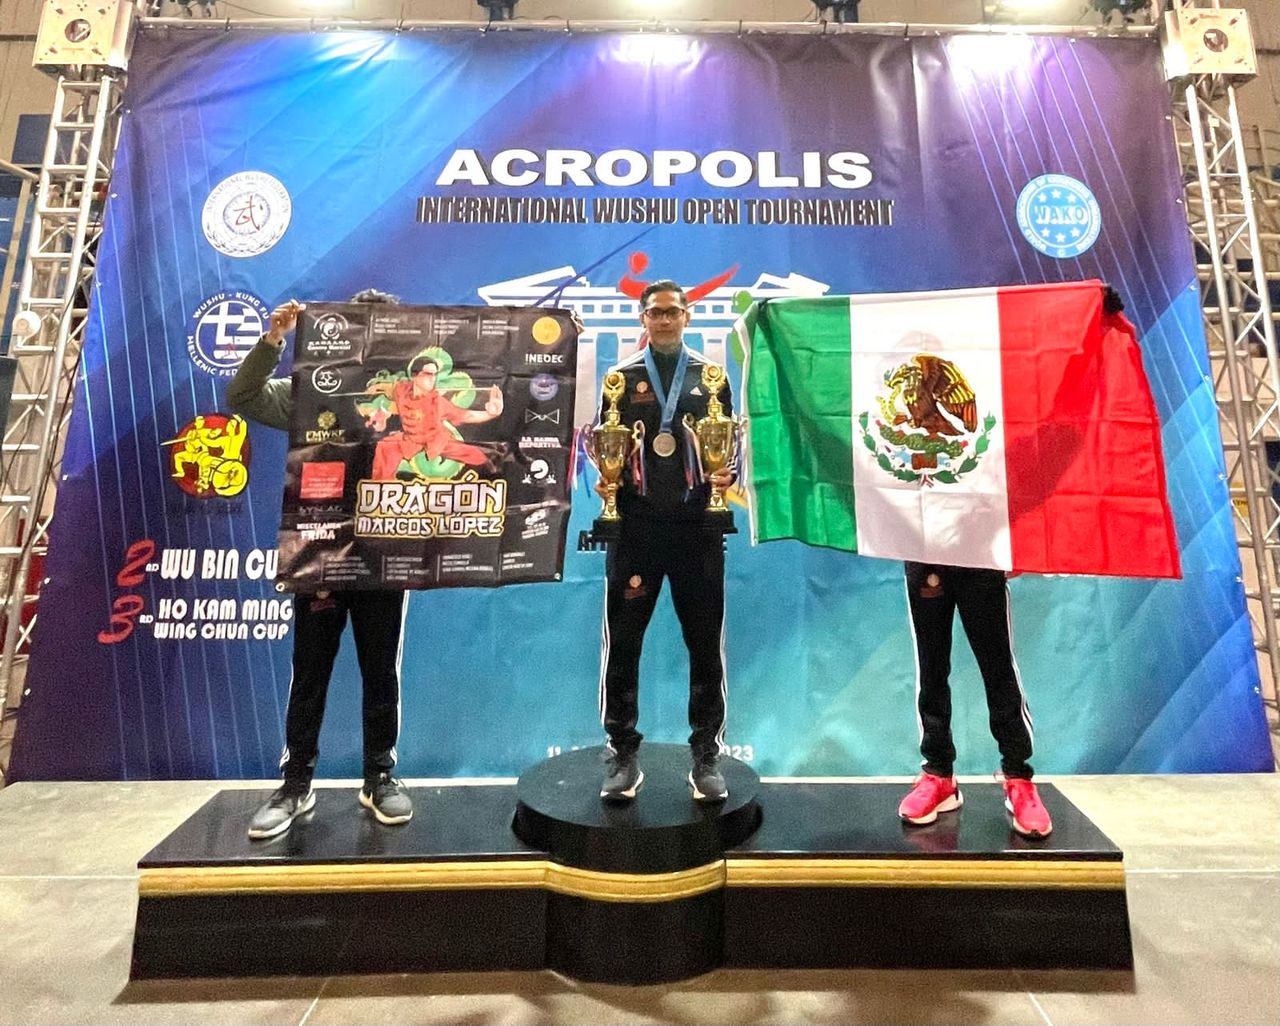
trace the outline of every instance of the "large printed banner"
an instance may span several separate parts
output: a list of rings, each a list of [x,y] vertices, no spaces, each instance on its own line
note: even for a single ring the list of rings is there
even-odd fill
[[[14,778],[268,777],[276,773],[290,673],[292,597],[276,589],[287,434],[250,423],[243,438],[225,399],[226,384],[276,302],[333,299],[373,286],[419,305],[562,308],[582,318],[572,398],[575,424],[595,416],[600,375],[639,342],[637,298],[646,281],[671,276],[695,292],[688,343],[727,365],[739,396],[742,357],[729,335],[751,300],[901,293],[1098,280],[1116,287],[1135,323],[1156,408],[1182,580],[1024,575],[1011,582],[1015,647],[1036,731],[1035,767],[1044,772],[1258,771],[1271,763],[1226,485],[1168,101],[1155,40],[1056,37],[416,32],[289,33],[142,29],[135,48],[41,610],[11,768]],[[752,548],[745,532],[729,540],[726,624],[729,750],[767,774],[910,774],[918,763],[914,670],[901,563],[782,540]],[[406,776],[512,774],[551,752],[601,742],[597,696],[604,556],[570,550],[559,582],[413,591],[405,623],[399,772]],[[687,657],[670,604],[660,602],[643,650],[640,730],[657,742],[686,738]],[[352,776],[359,770],[360,679],[349,639],[337,660],[321,742],[320,774]],[[951,675],[959,772],[983,773],[998,765],[977,670],[960,638]],[[568,538],[588,528],[600,505],[583,474],[572,479]],[[225,452],[229,427],[234,461],[197,459],[212,432]],[[464,446],[498,438],[476,424],[458,426]],[[813,382],[801,366],[782,386],[803,395]],[[410,345],[385,368],[407,374]],[[293,345],[281,370],[307,366]]]
[[[577,329],[570,312],[527,307],[415,307],[402,305],[310,303],[299,319],[293,375],[294,401],[279,547],[281,581],[293,590],[423,588],[457,585],[493,585],[561,579],[568,514]]]

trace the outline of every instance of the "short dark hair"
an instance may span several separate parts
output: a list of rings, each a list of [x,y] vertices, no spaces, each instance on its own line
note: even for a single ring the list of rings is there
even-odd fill
[[[400,299],[395,295],[372,288],[366,288],[353,295],[349,301],[353,303],[386,304],[400,304]]]
[[[675,292],[679,295],[683,307],[688,308],[687,296],[683,288],[674,281],[669,279],[661,279],[651,283],[645,287],[640,296],[640,306],[642,310],[646,307],[647,301],[654,293],[665,291]]]

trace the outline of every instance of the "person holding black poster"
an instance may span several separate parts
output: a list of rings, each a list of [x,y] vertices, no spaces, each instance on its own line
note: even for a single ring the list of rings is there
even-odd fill
[[[733,482],[733,471],[727,467],[696,485],[696,458],[682,428],[684,416],[704,417],[708,399],[699,376],[708,359],[684,346],[683,335],[690,318],[686,293],[674,281],[662,280],[649,284],[640,295],[641,322],[647,330],[648,345],[613,369],[624,375],[626,388],[619,403],[623,423],[643,425],[643,442],[636,475],[624,474],[617,505],[622,515],[619,538],[609,546],[606,564],[606,599],[601,668],[601,714],[611,753],[601,791],[604,800],[625,801],[634,798],[644,779],[637,757],[642,735],[637,731],[639,668],[643,638],[666,577],[690,658],[689,714],[693,765],[688,780],[696,801],[721,801],[728,793],[718,762],[723,742],[727,686],[723,639],[724,615],[724,547],[722,531],[707,528],[706,515],[710,482],[723,489]],[[727,385],[720,398],[727,410],[731,405]]]
[[[295,594],[293,668],[286,715],[284,750],[282,756],[283,784],[253,816],[247,832],[252,839],[270,838],[288,831],[293,822],[316,804],[312,782],[328,685],[346,621],[350,617],[362,677],[363,701],[364,782],[358,800],[381,824],[403,824],[413,817],[413,804],[403,784],[393,776],[400,716],[400,668],[406,596],[402,590],[363,591],[351,590]],[[292,299],[273,310],[269,330],[246,357],[228,386],[227,399],[232,411],[266,426],[288,431],[293,404],[292,383],[289,377],[271,377],[279,362],[287,334],[293,330],[305,306]],[[370,288],[351,297],[356,303],[398,303],[397,298]]]

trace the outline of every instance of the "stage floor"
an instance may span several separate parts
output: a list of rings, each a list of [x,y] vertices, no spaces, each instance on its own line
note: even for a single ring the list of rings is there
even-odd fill
[[[1047,777],[1125,851],[1135,971],[720,971],[668,986],[626,987],[578,983],[547,972],[361,976],[127,982],[140,858],[227,783],[219,782],[16,784],[0,793],[0,1022],[384,1023],[561,1023],[684,1022],[791,1023],[1280,1023],[1280,776]],[[354,782],[344,789],[356,817]]]

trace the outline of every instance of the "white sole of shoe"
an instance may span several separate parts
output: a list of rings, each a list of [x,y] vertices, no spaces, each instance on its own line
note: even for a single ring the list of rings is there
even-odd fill
[[[1005,807],[1010,815],[1013,828],[1016,832],[1025,837],[1032,839],[1040,839],[1048,836],[1052,831],[1052,823],[1045,831],[1032,830],[1022,825],[1014,813],[1012,803],[1006,798],[1005,803]]]
[[[628,801],[634,799],[640,788],[645,778],[643,771],[639,771],[636,783],[629,789],[618,792],[610,792],[605,790],[601,790],[600,795],[601,799],[609,801]]]
[[[902,820],[913,825],[928,825],[936,821],[940,813],[955,811],[963,806],[963,797],[961,792],[957,791],[954,795],[949,797],[941,802],[929,813],[924,816],[916,818],[907,817],[900,812],[899,815]]]
[[[722,793],[712,795],[704,794],[697,788],[693,778],[691,771],[686,778],[691,789],[694,800],[709,802],[718,802],[727,799],[729,790],[725,789]]]
[[[296,812],[276,826],[266,830],[255,830],[251,827],[247,832],[249,838],[255,840],[266,839],[277,836],[289,830],[294,821],[314,808],[316,800],[315,791],[311,790]]]
[[[372,812],[377,821],[385,825],[397,825],[405,823],[412,819],[413,813],[412,809],[408,814],[401,816],[388,816],[374,804],[372,796],[361,790],[359,794],[359,804]]]

